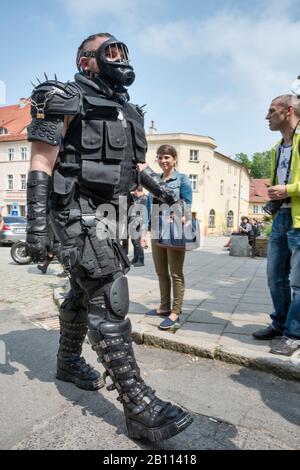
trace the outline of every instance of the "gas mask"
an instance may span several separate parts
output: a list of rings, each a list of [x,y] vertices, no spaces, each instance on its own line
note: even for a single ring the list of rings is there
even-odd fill
[[[127,46],[112,36],[106,41],[95,51],[86,51],[82,54],[87,57],[95,57],[100,71],[99,77],[102,78],[114,86],[128,87],[135,81],[135,74],[133,68],[130,64],[128,50]]]

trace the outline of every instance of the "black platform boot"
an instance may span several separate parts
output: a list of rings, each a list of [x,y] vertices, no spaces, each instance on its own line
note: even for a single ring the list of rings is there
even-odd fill
[[[60,314],[60,341],[59,350],[57,356],[57,372],[56,377],[61,380],[74,383],[78,387],[87,390],[98,390],[104,386],[104,381],[100,373],[87,363],[83,357],[81,357],[82,347],[87,331],[86,310],[73,311],[61,309]]]
[[[156,397],[154,390],[147,386],[141,377],[135,358],[131,340],[131,325],[129,319],[117,323],[103,322],[100,326],[100,331],[89,330],[88,335],[93,347],[106,370],[105,377],[109,376],[113,384],[108,386],[108,390],[117,389],[119,394],[119,401],[123,404],[128,434],[132,439],[146,439],[152,442],[159,442],[175,435],[182,431],[191,424],[193,420],[190,414],[179,407],[168,402],[163,401]]]

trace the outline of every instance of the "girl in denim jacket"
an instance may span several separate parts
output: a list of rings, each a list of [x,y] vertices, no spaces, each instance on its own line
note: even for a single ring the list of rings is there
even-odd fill
[[[165,318],[160,324],[160,329],[168,329],[175,326],[179,321],[179,317],[181,313],[185,287],[184,280],[183,267],[185,256],[185,250],[180,251],[159,246],[158,241],[158,217],[153,216],[154,211],[154,207],[161,204],[156,198],[149,194],[147,201],[148,216],[152,223],[152,238],[151,242],[152,248],[152,253],[155,269],[159,280],[160,294],[161,299],[159,308],[147,312],[146,315],[158,315]],[[176,172],[177,154],[176,149],[170,145],[161,145],[157,152],[157,160],[163,172],[162,178],[167,184],[176,194],[183,203],[185,207],[185,213],[190,211],[192,200],[192,188],[188,176],[182,173]],[[147,248],[146,234],[144,233],[141,240],[141,245],[145,248]],[[171,283],[173,288],[173,302],[171,307]],[[147,228],[150,229],[150,223]]]

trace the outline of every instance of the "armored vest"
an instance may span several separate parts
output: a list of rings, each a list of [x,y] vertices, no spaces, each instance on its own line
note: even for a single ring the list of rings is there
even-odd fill
[[[66,179],[71,183],[75,175],[77,180],[80,191],[93,196],[99,201],[117,203],[119,195],[128,195],[129,191],[135,188],[137,184],[137,177],[136,164],[145,162],[145,155],[147,147],[143,124],[143,114],[139,108],[129,103],[122,105],[118,102],[108,98],[97,90],[93,82],[89,85],[88,80],[87,79],[74,82],[79,89],[81,100],[80,112],[73,119],[63,140],[53,177],[53,189],[56,194],[65,194],[69,189]]]

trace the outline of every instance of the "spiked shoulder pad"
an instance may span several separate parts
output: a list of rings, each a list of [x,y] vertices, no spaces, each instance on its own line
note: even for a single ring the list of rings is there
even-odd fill
[[[80,112],[82,99],[80,91],[75,84],[67,82],[68,83],[63,83],[56,80],[48,80],[36,86],[31,95],[31,114],[33,118],[43,119],[47,116],[56,116],[75,115]]]

